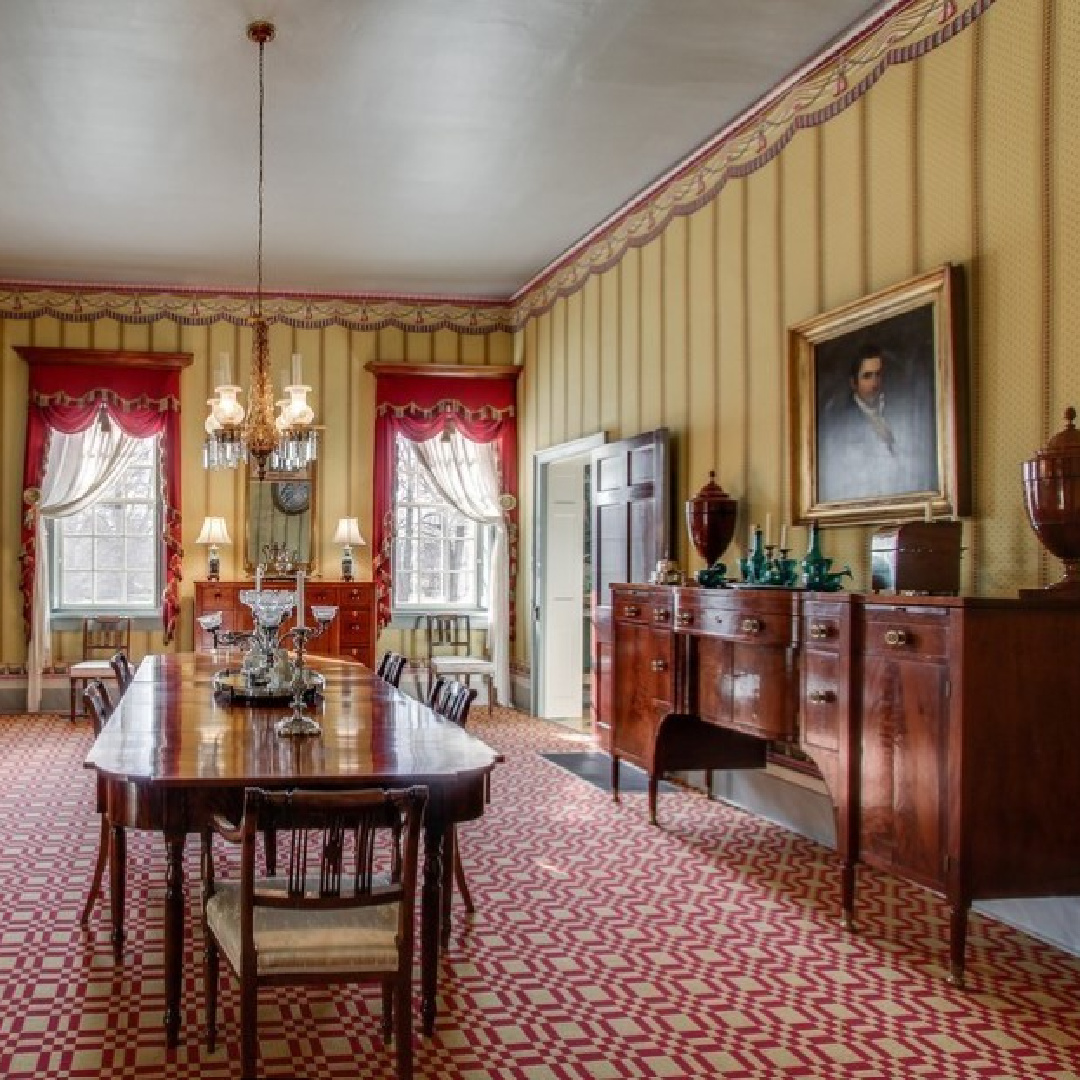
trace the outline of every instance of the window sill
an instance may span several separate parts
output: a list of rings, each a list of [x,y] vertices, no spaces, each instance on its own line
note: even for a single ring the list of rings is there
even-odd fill
[[[159,632],[163,630],[163,621],[160,611],[148,612],[144,609],[133,610],[118,608],[78,611],[55,611],[50,614],[50,627],[54,632],[82,631],[83,620],[96,614],[105,614],[131,617],[131,631],[148,632]]]

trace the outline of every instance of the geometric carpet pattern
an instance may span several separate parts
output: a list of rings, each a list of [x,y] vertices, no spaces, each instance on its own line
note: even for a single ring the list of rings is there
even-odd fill
[[[434,1038],[415,1037],[415,1075],[426,1080],[602,1080],[630,1078],[1007,1080],[1080,1078],[1080,960],[977,913],[971,914],[966,991],[945,984],[947,910],[937,897],[888,875],[860,869],[857,933],[840,928],[839,866],[833,852],[759,818],[682,788],[662,796],[660,828],[648,825],[644,795],[625,795],[621,803],[540,757],[545,752],[588,750],[588,741],[565,728],[499,708],[490,719],[481,709],[472,730],[506,756],[493,778],[491,803],[483,819],[461,828],[462,849],[477,913],[468,919],[455,898],[454,933],[440,973],[439,1014]],[[93,777],[80,764],[92,739],[88,725],[43,715],[0,717],[0,1077],[237,1077],[238,1003],[234,981],[221,981],[218,1052],[207,1052],[201,1038],[202,991],[196,844],[187,844],[188,918],[181,1046],[164,1048],[161,920],[164,858],[159,838],[131,833],[128,842],[128,936],[122,965],[114,965],[108,938],[107,896],[84,931],[77,921],[97,849]],[[392,1058],[379,1039],[379,990],[290,988],[260,993],[260,1076],[375,1079],[393,1076]]]

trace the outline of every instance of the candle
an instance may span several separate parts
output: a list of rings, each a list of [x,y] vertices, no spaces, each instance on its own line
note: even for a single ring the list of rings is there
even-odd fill
[[[261,591],[262,577],[262,569],[261,565],[256,568],[255,579],[255,589],[257,592]]]
[[[752,550],[755,547],[758,528],[757,524],[750,524],[749,542],[749,546]]]
[[[765,518],[764,537],[764,544],[768,547],[770,543],[771,527],[771,513],[767,513]]]
[[[787,545],[787,524],[781,524],[780,531],[779,548],[782,550],[788,550]]]
[[[295,352],[292,356],[292,381],[293,385],[301,385],[303,380],[302,377],[302,355]]]
[[[297,608],[297,627],[302,629],[305,625],[304,618],[305,607],[304,596],[304,573],[302,570],[297,572],[297,586],[296,590]]]

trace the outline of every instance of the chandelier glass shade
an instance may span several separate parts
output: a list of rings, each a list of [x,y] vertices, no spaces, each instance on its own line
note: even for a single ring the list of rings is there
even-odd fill
[[[252,353],[248,409],[239,402],[243,388],[229,380],[228,356],[223,354],[219,382],[209,403],[209,413],[205,422],[204,465],[207,469],[237,468],[249,462],[261,480],[268,471],[296,471],[316,459],[318,438],[314,413],[306,398],[312,387],[302,384],[300,355],[293,355],[291,384],[285,387],[286,398],[276,401],[270,367],[269,328],[263,313],[264,137],[264,48],[275,36],[274,24],[258,20],[247,27],[247,38],[258,45],[258,194],[257,287],[252,325]]]

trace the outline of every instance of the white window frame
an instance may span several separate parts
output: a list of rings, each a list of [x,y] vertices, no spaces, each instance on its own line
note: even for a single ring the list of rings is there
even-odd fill
[[[398,512],[401,505],[397,500],[398,472],[401,457],[398,439],[403,443],[414,442],[399,434],[395,436],[394,457],[393,496],[391,502],[391,512],[393,517],[392,586],[392,617],[405,619],[432,612],[453,612],[484,618],[488,614],[489,605],[485,587],[488,577],[488,565],[492,528],[464,517],[445,501],[429,502],[409,502],[404,505],[444,514],[465,522],[470,530],[476,554],[475,585],[472,597],[467,601],[459,603],[405,602],[400,599],[400,584],[404,574],[411,571],[401,569],[399,544],[404,538],[398,534]],[[445,586],[442,591],[444,598],[446,594]]]
[[[126,615],[141,619],[160,618],[165,569],[164,562],[164,546],[161,541],[164,518],[164,495],[162,481],[162,435],[155,435],[141,441],[153,442],[151,486],[153,499],[124,498],[120,499],[105,499],[84,511],[91,513],[104,502],[122,506],[137,504],[152,505],[157,545],[153,568],[153,581],[149,600],[144,603],[106,602],[87,604],[62,604],[62,574],[64,555],[63,528],[72,518],[55,518],[48,521],[50,556],[50,594],[52,598],[52,616],[60,620],[102,613]]]

